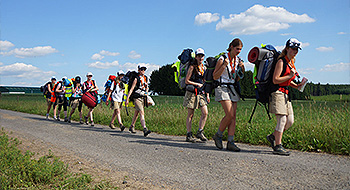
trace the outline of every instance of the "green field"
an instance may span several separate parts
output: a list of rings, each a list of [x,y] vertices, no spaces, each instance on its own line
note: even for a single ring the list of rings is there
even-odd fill
[[[350,121],[349,117],[350,113],[350,96],[343,95],[341,100],[338,96],[320,97],[315,98],[311,101],[293,101],[293,105],[295,121],[292,127],[283,135],[283,143],[285,148],[306,151],[328,152],[326,153],[349,155],[350,151]],[[187,110],[182,105],[183,97],[169,96],[153,97],[157,106],[146,108],[146,124],[148,128],[154,132],[170,135],[186,135],[186,129],[185,122],[187,114]],[[276,121],[274,115],[270,121],[263,107],[258,106],[251,125],[248,121],[256,100],[247,100],[238,102],[237,117],[237,124],[235,136],[235,141],[245,143],[256,145],[268,145],[266,136],[274,131]],[[46,115],[46,104],[45,100],[42,96],[18,95],[3,95],[0,100],[0,108],[42,115]],[[221,119],[224,115],[221,105],[213,100],[209,105],[209,114],[205,129],[206,136],[211,139],[217,130]],[[99,124],[108,125],[112,114],[112,110],[104,104],[100,104],[94,111],[94,121]],[[133,115],[133,109],[129,107],[129,115],[128,117],[124,108],[122,112],[122,118],[125,126],[129,126]],[[198,124],[200,115],[200,111],[196,110],[192,127],[194,133],[198,128]],[[136,125],[137,129],[141,130],[139,120]],[[75,113],[73,119],[78,120],[78,113]],[[84,106],[83,110],[85,115],[87,112],[87,108]]]

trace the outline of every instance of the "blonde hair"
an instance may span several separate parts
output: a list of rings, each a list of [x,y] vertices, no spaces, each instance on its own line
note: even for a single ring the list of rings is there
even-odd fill
[[[288,48],[290,47],[285,47],[282,51],[280,55],[279,55],[277,60],[278,60],[285,57],[287,54],[287,48]],[[292,59],[295,61],[295,58]]]

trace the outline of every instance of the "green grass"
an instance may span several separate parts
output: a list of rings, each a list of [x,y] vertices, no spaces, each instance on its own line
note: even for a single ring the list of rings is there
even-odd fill
[[[293,105],[295,121],[292,127],[283,134],[283,143],[286,148],[305,151],[320,151],[335,154],[349,155],[350,151],[350,121],[349,117],[350,107],[349,102],[350,96],[343,95],[342,100],[335,100],[333,96],[321,97],[317,100],[307,101],[293,101]],[[152,97],[156,103],[156,106],[147,108],[145,116],[147,127],[151,130],[158,133],[170,135],[186,135],[186,129],[185,123],[187,114],[187,109],[182,106],[183,97],[171,96]],[[270,121],[263,107],[258,106],[255,114],[251,123],[249,125],[248,121],[254,105],[255,100],[247,100],[238,102],[237,115],[237,124],[235,138],[237,142],[247,143],[255,145],[269,145],[265,136],[273,132],[276,124],[275,116],[273,114]],[[46,113],[46,104],[44,99],[40,96],[3,96],[0,101],[0,108],[43,115]],[[212,99],[208,106],[209,114],[205,129],[206,136],[210,138],[214,135],[224,114],[221,105]],[[108,125],[113,112],[104,104],[100,104],[94,111],[94,121],[101,124]],[[133,115],[133,109],[129,107],[129,112],[130,116],[127,116],[124,107],[122,113],[122,118],[125,126],[129,126]],[[192,125],[192,131],[197,131],[200,114],[200,110],[196,110]],[[139,120],[136,125],[137,129],[141,130]],[[73,119],[78,120],[78,113],[75,113]],[[86,107],[84,107],[84,114],[88,113]]]
[[[50,152],[45,156],[43,156],[36,160],[32,158],[34,153],[27,151],[23,155],[17,146],[21,143],[16,139],[10,139],[2,129],[0,132],[0,189],[102,189],[115,188],[110,186],[108,182],[101,182],[95,186],[91,184],[92,180],[91,176],[83,173],[75,174],[68,172],[68,165],[64,164],[59,158],[55,156]]]

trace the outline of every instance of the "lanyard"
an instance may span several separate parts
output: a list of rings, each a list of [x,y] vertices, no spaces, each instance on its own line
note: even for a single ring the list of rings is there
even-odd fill
[[[198,65],[198,69],[201,75],[203,76],[204,72],[204,65],[202,64],[200,65]]]
[[[285,58],[287,62],[290,67],[296,69],[294,62],[294,59],[290,60],[289,59],[286,55]]]
[[[231,53],[228,53],[228,57],[230,62],[231,69],[231,73],[235,73],[234,66],[233,68],[232,60],[230,54]]]

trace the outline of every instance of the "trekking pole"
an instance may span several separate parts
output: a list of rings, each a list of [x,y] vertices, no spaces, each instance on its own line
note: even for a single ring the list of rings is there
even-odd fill
[[[252,118],[255,112],[257,106],[258,100],[256,100],[255,105],[253,109],[253,111],[248,122],[249,123],[251,123]]]

